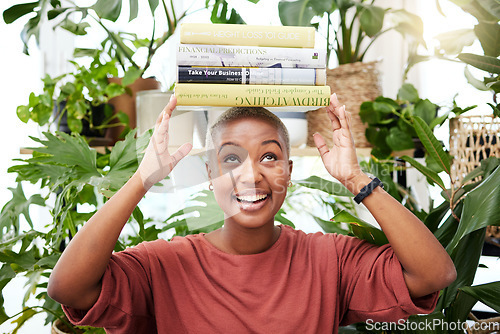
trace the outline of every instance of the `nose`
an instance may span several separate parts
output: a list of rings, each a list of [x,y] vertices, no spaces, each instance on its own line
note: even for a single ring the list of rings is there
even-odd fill
[[[242,164],[237,172],[237,181],[243,184],[250,185],[254,185],[258,183],[262,180],[262,175],[259,167],[258,162],[256,163],[248,157]]]

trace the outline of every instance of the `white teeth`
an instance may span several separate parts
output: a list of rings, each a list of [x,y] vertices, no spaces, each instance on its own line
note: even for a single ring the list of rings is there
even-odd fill
[[[255,202],[256,201],[261,200],[267,197],[267,195],[250,195],[246,196],[238,196],[237,199],[241,201],[251,202]]]

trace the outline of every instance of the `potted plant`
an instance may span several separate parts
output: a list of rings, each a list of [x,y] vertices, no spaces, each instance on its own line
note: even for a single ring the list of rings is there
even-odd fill
[[[102,49],[100,56],[102,62],[115,61],[120,69],[120,74],[108,79],[114,83],[122,84],[127,87],[126,93],[113,98],[110,102],[114,107],[115,111],[123,111],[129,118],[130,127],[135,129],[136,123],[135,96],[138,91],[160,89],[162,85],[153,77],[144,77],[144,73],[148,70],[155,54],[170,38],[176,30],[179,24],[189,13],[188,11],[179,12],[173,2],[159,1],[148,1],[149,11],[151,15],[151,30],[150,37],[143,38],[132,32],[113,30],[113,25],[122,15],[122,1],[97,0],[86,6],[81,6],[72,1],[53,1],[40,0],[32,2],[16,4],[2,12],[5,23],[11,23],[25,16],[35,14],[26,23],[21,37],[24,44],[24,52],[28,53],[28,41],[32,38],[38,39],[41,25],[46,24],[48,20],[53,22],[54,28],[60,27],[78,36],[85,36],[88,29],[96,29],[104,31],[106,37],[101,42],[98,48]],[[242,19],[234,9],[228,12],[228,5],[226,1],[217,0],[213,4],[208,0],[205,4],[205,9],[212,10],[211,21],[219,23],[243,23]],[[133,21],[137,17],[139,10],[139,0],[133,0],[129,2],[128,22]],[[125,128],[118,126],[111,129],[107,135],[114,143]],[[95,49],[88,49],[76,48],[75,56],[90,56],[94,57]],[[145,51],[145,56],[141,64],[134,55]]]
[[[371,147],[364,136],[365,128],[359,117],[359,109],[362,102],[371,101],[382,94],[377,62],[364,62],[366,53],[372,47],[379,37],[388,31],[395,30],[412,39],[412,43],[423,44],[423,23],[419,17],[402,9],[398,10],[377,6],[376,1],[359,0],[339,1],[315,1],[299,0],[291,1],[281,0],[278,6],[280,19],[283,25],[289,25],[312,26],[325,35],[327,46],[327,59],[330,67],[339,65],[327,71],[327,83],[352,114],[352,130],[356,147]],[[330,121],[321,111],[309,111],[308,115],[309,127],[308,146],[313,146],[312,134],[316,132],[322,133],[324,138],[330,138],[329,128],[321,125]]]
[[[96,142],[96,138],[101,138],[98,143],[105,144],[103,140],[106,129],[116,126],[124,126],[128,124],[127,116],[123,112],[113,113],[113,107],[109,104],[109,100],[124,93],[126,88],[116,83],[108,83],[108,77],[116,75],[117,70],[113,62],[101,63],[97,56],[89,66],[82,66],[72,62],[75,68],[73,72],[67,73],[54,78],[47,75],[43,79],[43,92],[39,94],[31,93],[27,105],[22,105],[17,108],[17,114],[20,120],[26,123],[31,120],[42,126],[48,124],[54,123],[57,129],[69,133],[74,131],[92,139]]]
[[[380,96],[373,101],[366,101],[361,104],[360,111],[360,119],[368,125],[365,134],[368,141],[373,146],[371,154],[379,159],[385,159],[389,157],[396,151],[402,151],[414,149],[417,143],[420,150],[417,157],[423,157],[423,150],[417,135],[411,123],[413,116],[420,116],[432,130],[437,126],[442,124],[448,118],[448,113],[441,116],[437,117],[439,106],[426,99],[422,99],[419,95],[417,90],[412,84],[406,83],[399,90],[395,100],[388,97]]]

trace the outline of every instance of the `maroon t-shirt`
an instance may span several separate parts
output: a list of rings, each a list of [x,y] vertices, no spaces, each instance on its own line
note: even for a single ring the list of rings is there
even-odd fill
[[[281,234],[277,242],[265,252],[248,255],[233,255],[222,252],[207,241],[203,234],[174,238],[169,242],[162,240],[143,243],[133,248],[113,254],[102,280],[102,289],[98,300],[90,310],[84,311],[63,307],[69,319],[75,324],[103,327],[110,333],[324,333],[337,333],[339,326],[370,319],[374,321],[395,321],[419,313],[429,313],[434,309],[438,293],[412,300],[405,283],[401,266],[389,245],[378,247],[352,237],[321,233],[307,234],[287,226],[281,226]]]

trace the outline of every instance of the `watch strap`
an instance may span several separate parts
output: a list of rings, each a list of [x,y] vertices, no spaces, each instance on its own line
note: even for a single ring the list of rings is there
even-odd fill
[[[372,193],[374,189],[378,186],[381,186],[383,189],[383,183],[376,177],[372,179],[372,181],[362,188],[358,194],[354,197],[354,201],[358,204],[360,204],[364,198],[365,198]]]

